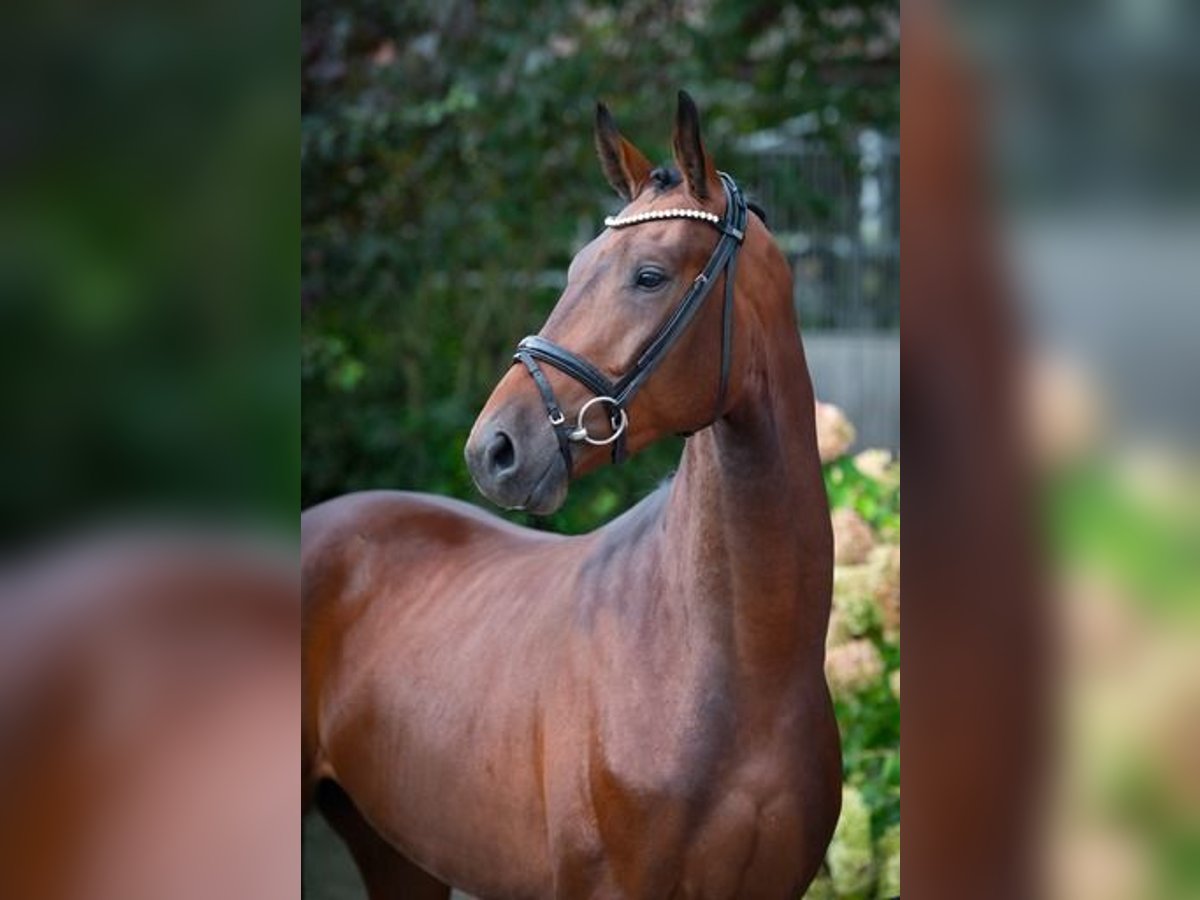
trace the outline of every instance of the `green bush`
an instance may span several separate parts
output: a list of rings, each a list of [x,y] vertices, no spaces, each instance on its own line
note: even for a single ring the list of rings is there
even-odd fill
[[[898,615],[899,565],[895,547],[899,539],[899,465],[894,463],[869,476],[852,457],[843,456],[824,465],[831,508],[853,508],[870,526],[878,544],[865,564],[837,566],[834,578],[834,609],[828,643],[827,664],[842,742],[844,791],[842,815],[821,876],[806,894],[806,900],[865,900],[870,897],[892,897],[899,894],[900,787],[899,630]],[[863,659],[875,659],[866,679],[862,677]],[[859,672],[843,673],[842,666],[859,666]]]

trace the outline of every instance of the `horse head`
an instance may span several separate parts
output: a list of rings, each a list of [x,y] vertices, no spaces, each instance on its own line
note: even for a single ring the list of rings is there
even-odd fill
[[[791,284],[787,266],[760,220],[748,216],[746,203],[732,178],[717,171],[702,141],[698,110],[688,94],[680,91],[673,133],[674,167],[653,167],[642,152],[621,135],[606,106],[597,104],[594,141],[606,180],[627,205],[571,262],[565,290],[539,333],[520,342],[511,368],[496,387],[474,425],[464,453],[478,490],[498,505],[549,515],[563,504],[572,477],[637,452],[666,435],[699,431],[724,416],[736,403],[747,376],[745,364],[765,320],[753,307],[762,294],[763,279]]]

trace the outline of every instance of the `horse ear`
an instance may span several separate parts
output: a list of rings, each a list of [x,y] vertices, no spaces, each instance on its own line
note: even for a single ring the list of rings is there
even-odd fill
[[[612,187],[626,201],[632,201],[639,193],[649,178],[652,166],[643,154],[631,143],[621,135],[611,114],[604,103],[598,101],[596,110],[595,131],[595,144],[603,172]]]
[[[716,170],[705,148],[701,137],[699,113],[693,99],[681,89],[678,93],[678,104],[673,136],[673,149],[675,161],[692,195],[701,200],[707,199],[713,188],[719,186]]]

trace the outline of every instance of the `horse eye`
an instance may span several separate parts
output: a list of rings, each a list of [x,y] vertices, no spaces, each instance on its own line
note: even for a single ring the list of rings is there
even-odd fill
[[[660,286],[667,280],[665,275],[657,270],[650,269],[646,269],[639,272],[636,279],[636,283],[639,288],[648,289],[653,289]]]

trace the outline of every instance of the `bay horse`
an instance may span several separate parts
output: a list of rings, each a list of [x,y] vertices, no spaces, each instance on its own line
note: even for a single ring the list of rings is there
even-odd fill
[[[832,539],[815,435],[813,394],[793,310],[790,271],[761,218],[751,214],[733,179],[717,171],[702,142],[697,107],[680,91],[673,136],[674,167],[654,168],[598,104],[594,136],[604,175],[628,206],[573,260],[564,292],[539,335],[525,339],[473,427],[464,455],[479,490],[498,505],[546,514],[563,504],[570,479],[674,433],[690,433],[676,477],[614,521],[590,534],[567,537],[517,527],[464,503],[418,494],[380,491],[348,495],[313,507],[302,515],[304,789],[351,850],[371,898],[446,898],[452,885],[483,898],[793,898],[815,877],[840,812],[840,745],[822,666],[832,580]]]

